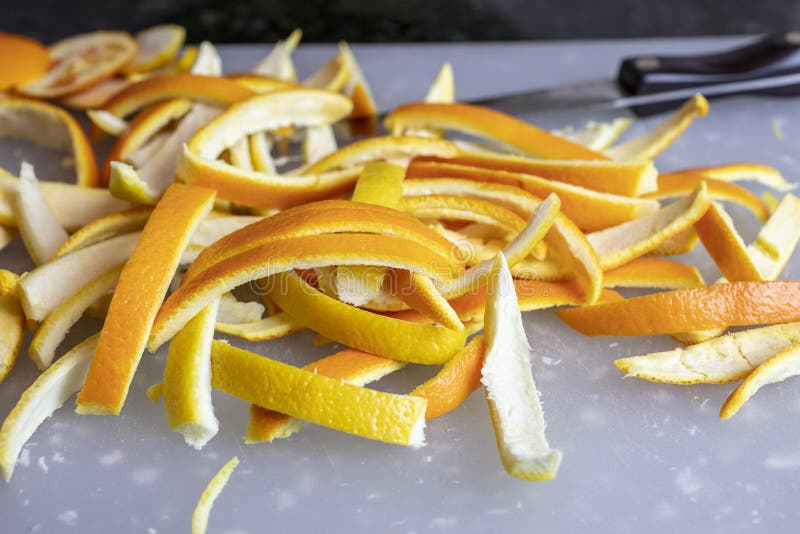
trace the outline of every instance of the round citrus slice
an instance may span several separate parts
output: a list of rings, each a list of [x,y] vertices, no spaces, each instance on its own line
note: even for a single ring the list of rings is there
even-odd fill
[[[178,266],[180,258],[198,224],[211,211],[215,194],[211,190],[175,184],[168,189],[153,211],[130,258],[121,272],[87,377],[78,397],[77,412],[83,414],[103,415],[108,414],[118,415],[125,401],[132,378],[140,359],[156,315]]]
[[[550,159],[604,160],[609,158],[602,153],[596,152],[505,114],[486,108],[466,104],[415,103],[400,106],[386,118],[386,128],[397,134],[405,128],[453,130],[490,139],[510,146],[532,156]]]
[[[765,361],[756,367],[730,395],[720,409],[720,419],[725,420],[735,415],[744,404],[763,386],[779,382],[800,374],[800,345],[794,344],[772,355]]]
[[[9,136],[30,141],[41,146],[71,151],[75,161],[76,183],[83,186],[93,187],[98,184],[98,170],[93,149],[82,129],[71,115],[62,109],[48,103],[16,98],[0,98],[0,137]]]
[[[46,48],[39,42],[24,36],[0,32],[0,91],[4,91],[16,85],[22,84],[38,78],[46,74],[51,62],[51,58]]]
[[[239,464],[239,458],[234,456],[216,473],[202,493],[194,510],[191,524],[192,534],[205,534],[208,524],[209,516],[215,501],[224,488],[233,472]]]
[[[348,349],[310,363],[303,368],[307,371],[358,386],[362,386],[375,381],[405,366],[405,363],[378,356],[352,349]],[[270,442],[277,438],[286,438],[298,431],[300,427],[300,421],[293,417],[255,405],[251,405],[250,414],[245,440],[247,444]]]
[[[212,345],[212,382],[214,387],[259,406],[311,422],[370,439],[415,447],[424,446],[425,400],[417,397],[391,394],[368,389],[283,363],[233,347],[215,340]]]
[[[206,103],[211,105],[226,106],[252,97],[255,93],[232,80],[216,76],[181,73],[175,73],[147,78],[123,90],[106,103],[103,110],[121,119],[149,105],[166,100],[176,98],[182,98]]]
[[[34,261],[38,266],[47,261],[68,238],[68,234],[50,211],[40,189],[32,165],[23,162],[16,197],[17,220],[20,233],[26,248]]]
[[[682,289],[632,298],[625,301],[557,311],[559,317],[572,327],[585,335],[616,335],[627,336],[667,334],[727,326],[741,326],[790,322],[800,319],[800,282],[786,281],[770,282],[733,282],[726,284],[717,284],[703,288]]]
[[[702,95],[698,94],[687,100],[685,104],[653,129],[642,135],[608,149],[604,152],[613,159],[622,161],[629,160],[638,160],[653,159],[671,145],[689,126],[698,117],[704,117],[708,110],[708,102]]]
[[[628,376],[651,381],[679,384],[714,383],[727,383],[745,378],[758,366],[774,354],[800,342],[800,323],[789,323],[742,331],[725,335],[690,346],[669,351],[619,359],[613,363]]]
[[[426,419],[431,419],[439,417],[453,410],[465,400],[477,389],[481,386],[481,372],[484,356],[484,337],[480,335],[473,338],[465,347],[449,360],[443,368],[433,377],[413,390],[410,395],[427,399]]]
[[[429,157],[417,157],[411,164],[412,169],[418,162],[436,161],[530,175],[582,187],[596,191],[631,197],[639,196],[657,190],[657,172],[651,160],[626,162],[608,161],[569,161],[533,159],[515,155],[496,154],[491,155],[462,152],[451,159],[440,159]]]
[[[613,269],[605,272],[603,282],[605,287],[611,288],[618,287],[630,287],[676,289],[696,287],[703,287],[705,283],[699,271],[694,266],[679,262],[650,257],[640,257]]]
[[[501,252],[496,261],[490,277],[491,291],[486,302],[484,356],[481,374],[501,460],[506,471],[513,476],[525,480],[538,481],[555,479],[561,460],[561,452],[550,448],[545,435],[545,421],[539,394],[531,373],[530,348],[524,329],[512,277],[504,258]]]
[[[53,61],[50,70],[43,76],[18,87],[19,91],[25,95],[42,98],[52,98],[62,96],[88,88],[110,77],[128,63],[136,53],[136,43],[128,33],[115,31],[99,31],[70,37],[49,46],[48,51]]]
[[[136,54],[130,62],[125,67],[125,71],[129,73],[145,73],[155,70],[168,64],[175,58],[184,42],[186,33],[185,29],[181,26],[173,24],[162,24],[145,29],[135,34],[135,38],[137,47]]]
[[[166,415],[170,427],[183,436],[187,444],[198,450],[202,449],[218,431],[219,425],[215,416],[211,396],[210,354],[219,302],[219,298],[207,306],[182,329],[173,339],[169,347],[164,374],[164,398]]]
[[[0,330],[3,334],[0,344],[0,384],[4,381],[13,367],[20,351],[24,335],[25,316],[15,289],[18,278],[16,274],[6,270],[0,270]]]
[[[0,472],[7,482],[12,476],[17,458],[24,445],[41,423],[50,416],[59,408],[79,389],[95,349],[98,336],[94,335],[72,349],[53,365],[38,376],[31,386],[27,388],[4,421],[0,431]]]

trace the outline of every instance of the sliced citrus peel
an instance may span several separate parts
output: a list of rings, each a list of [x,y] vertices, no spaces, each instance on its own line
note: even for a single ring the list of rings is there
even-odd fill
[[[90,414],[119,414],[125,401],[132,378],[146,344],[156,314],[178,265],[179,259],[197,225],[210,212],[214,199],[214,191],[176,184],[169,188],[151,215],[134,250],[122,271],[99,339],[98,346],[84,385],[78,396],[77,413]]]
[[[37,427],[80,388],[97,344],[98,335],[94,335],[79,344],[62,357],[52,366],[43,372],[22,395],[3,423],[0,433],[0,471],[5,479],[9,481],[13,473],[16,460],[25,443],[33,434]]]
[[[88,187],[98,186],[98,170],[93,148],[81,127],[69,113],[49,103],[19,98],[2,98],[0,102],[0,137],[7,136],[28,140],[41,146],[71,151],[75,162],[76,184]]]
[[[796,188],[797,184],[789,183],[778,170],[773,167],[754,163],[745,162],[743,163],[734,163],[687,169],[678,172],[681,173],[696,174],[701,175],[705,178],[726,182],[754,181],[778,191],[785,192]]]
[[[614,144],[619,138],[630,126],[632,122],[630,118],[617,118],[609,122],[599,122],[590,121],[578,130],[570,126],[551,132],[596,151],[604,151]]]
[[[234,470],[238,467],[239,463],[238,457],[234,456],[216,473],[202,493],[194,510],[191,524],[192,534],[205,534],[208,524],[210,513],[217,498],[223,490]]]
[[[702,95],[698,94],[691,98],[681,107],[652,130],[640,136],[607,149],[605,153],[612,159],[621,161],[650,159],[654,158],[668,147],[685,131],[695,118],[706,116],[708,109],[708,102]]]
[[[105,80],[93,86],[79,92],[70,94],[60,98],[59,102],[67,107],[78,110],[91,110],[100,108],[104,105],[115,95],[131,85],[133,82],[127,78],[118,78],[114,77]]]
[[[18,297],[15,291],[18,276],[10,271],[0,269],[0,330],[3,334],[0,340],[0,384],[4,381],[13,367],[20,351],[24,335],[25,317]]]
[[[752,259],[744,242],[735,229],[731,218],[720,205],[712,202],[707,211],[695,224],[695,229],[706,249],[726,279],[730,281],[759,281],[764,279]]]
[[[293,319],[287,313],[279,313],[256,321],[241,323],[231,323],[217,322],[215,326],[215,331],[225,334],[234,336],[252,342],[265,341],[287,336],[306,328],[299,322]]]
[[[748,253],[763,277],[769,280],[777,279],[790,259],[800,239],[800,199],[791,194],[787,194],[780,202],[760,231],[754,243],[748,246]]]
[[[170,427],[175,431],[182,434],[187,444],[199,450],[218,432],[219,424],[215,416],[211,397],[210,354],[219,302],[215,300],[196,316],[175,336],[170,344],[164,375],[164,393],[165,409]]]
[[[352,349],[348,349],[305,365],[304,369],[311,372],[357,386],[362,386],[378,380],[384,376],[404,367],[406,363],[377,356],[364,352]],[[270,442],[277,438],[286,438],[298,431],[300,427],[300,421],[290,416],[255,405],[251,405],[250,414],[245,440],[247,444]]]
[[[267,288],[265,295],[292,318],[328,338],[366,352],[402,361],[429,364],[444,363],[463,346],[466,335],[463,329],[454,329],[405,321],[379,315],[347,305],[316,290],[290,271],[276,276]]]
[[[590,231],[599,230],[620,224],[654,212],[659,208],[658,202],[652,199],[640,199],[602,193],[570,184],[548,180],[532,175],[448,163],[428,162],[412,163],[407,172],[407,178],[457,178],[483,182],[489,182],[514,186],[540,198],[553,193],[558,195],[562,203],[562,212],[583,230]]]
[[[135,34],[137,48],[135,57],[125,67],[125,71],[129,73],[144,73],[153,71],[170,63],[177,55],[185,40],[186,32],[183,27],[175,24],[162,24],[145,29]]]
[[[725,420],[735,415],[744,404],[763,386],[779,382],[800,374],[800,345],[794,344],[779,351],[757,366],[729,396],[721,408],[720,413],[720,419]]]
[[[291,56],[294,51],[297,47],[302,37],[302,31],[296,28],[287,38],[277,42],[269,54],[260,61],[252,68],[251,72],[258,75],[269,76],[283,80],[292,81],[296,81],[297,79],[295,68]]]
[[[588,234],[587,238],[597,254],[602,268],[607,270],[624,264],[651,251],[668,239],[688,229],[706,213],[710,202],[705,184],[701,183],[693,195],[665,207],[654,213],[620,225]]]
[[[370,87],[357,61],[355,56],[347,43],[343,41],[339,43],[340,53],[350,65],[350,74],[342,90],[344,94],[350,97],[353,102],[353,109],[350,116],[355,119],[361,119],[373,117],[377,114],[377,106]]]
[[[112,213],[98,218],[82,227],[71,235],[58,249],[50,259],[55,259],[89,246],[123,234],[141,231],[152,212],[151,208],[141,207]]]
[[[10,33],[0,32],[0,81],[0,91],[5,91],[16,85],[23,84],[46,74],[51,61],[50,54],[44,45],[30,38]]]
[[[233,347],[215,340],[212,345],[212,381],[214,387],[259,406],[366,438],[415,447],[424,446],[424,433],[426,400],[417,397],[389,394],[360,387],[289,365]]]
[[[23,241],[31,257],[38,266],[49,259],[68,238],[68,234],[50,211],[45,200],[32,166],[27,163],[22,163],[16,198],[17,223]]]
[[[582,187],[600,192],[634,197],[655,191],[657,187],[657,172],[651,161],[597,161],[545,160],[521,157],[517,155],[495,154],[490,155],[462,152],[454,157],[448,159],[429,157],[418,157],[411,163],[412,171],[415,164],[430,161],[456,164],[530,175]]]
[[[500,252],[490,275],[490,293],[486,302],[484,359],[481,374],[501,460],[507,472],[515,477],[530,481],[551,480],[556,476],[561,460],[561,451],[551,449],[545,436],[545,421],[539,397],[530,369],[529,345],[524,330],[511,274],[504,257]]]
[[[129,34],[122,32],[101,31],[69,37],[52,45],[47,49],[53,61],[50,70],[43,76],[17,87],[18,91],[28,96],[43,98],[52,98],[62,96],[85,89],[110,77],[130,61],[136,53],[136,44]]]
[[[557,311],[558,316],[572,327],[585,335],[617,335],[628,336],[666,334],[726,326],[741,326],[790,322],[800,319],[800,282],[771,282],[734,282],[698,288],[676,290],[632,298],[625,301]]]
[[[385,120],[386,127],[393,133],[398,133],[407,128],[421,129],[453,130],[486,138],[518,149],[529,155],[550,159],[604,160],[609,158],[602,153],[596,152],[505,114],[486,108],[465,104],[415,103],[398,106]]]
[[[633,356],[616,360],[614,364],[628,376],[652,381],[679,384],[714,383],[727,383],[745,378],[758,366],[774,354],[800,342],[800,323],[788,323],[736,332],[683,348],[640,356]]]
[[[609,288],[620,287],[630,287],[676,289],[696,287],[703,287],[705,283],[699,271],[694,266],[679,262],[650,257],[640,257],[604,273],[603,280],[604,286]]]

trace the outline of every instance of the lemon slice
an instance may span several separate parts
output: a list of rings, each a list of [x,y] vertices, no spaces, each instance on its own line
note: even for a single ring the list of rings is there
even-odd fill
[[[210,513],[215,501],[224,488],[233,472],[239,464],[239,458],[235,456],[223,466],[211,480],[202,493],[193,513],[192,518],[192,534],[204,534],[207,529]]]
[[[756,367],[730,395],[723,405],[720,411],[720,419],[725,420],[735,415],[744,404],[760,389],[766,385],[779,382],[800,374],[800,345],[793,344],[772,355],[765,361]]]
[[[212,345],[212,382],[214,387],[259,406],[362,437],[414,447],[424,446],[425,400],[417,397],[385,393],[345,383],[340,380],[288,365],[229,345],[215,340]]]
[[[503,255],[499,253],[490,276],[492,290],[486,302],[484,362],[481,373],[501,460],[507,472],[513,476],[525,480],[538,481],[555,479],[561,460],[561,451],[551,449],[545,436],[545,420],[537,389],[531,374],[530,349],[524,330],[512,278]]]
[[[170,344],[164,376],[164,397],[166,414],[170,427],[175,431],[183,435],[187,444],[200,451],[218,431],[219,425],[214,413],[211,396],[210,353],[219,302],[219,299],[209,305],[195,317],[175,336]]]
[[[27,250],[36,264],[40,265],[49,259],[68,238],[68,234],[49,210],[40,188],[32,166],[27,163],[23,163],[21,168],[16,200],[19,230]]]
[[[0,344],[0,384],[4,381],[13,367],[20,351],[24,335],[25,317],[19,299],[14,291],[18,280],[17,275],[7,270],[0,270],[0,330],[3,334]]]
[[[125,67],[126,72],[133,73],[144,73],[152,71],[164,66],[172,61],[177,55],[184,42],[186,33],[185,29],[181,26],[173,24],[162,24],[145,29],[135,34],[137,48],[136,55]]]
[[[800,343],[800,323],[788,323],[732,333],[690,346],[669,351],[615,360],[614,364],[628,376],[651,381],[681,384],[712,383],[726,383],[742,379],[751,373],[753,369],[765,361],[772,355],[792,345]]]
[[[93,335],[72,349],[49,368],[42,373],[22,395],[3,423],[0,429],[0,470],[6,481],[10,480],[14,470],[16,460],[22,448],[40,424],[56,410],[80,388],[97,344],[98,335]]]

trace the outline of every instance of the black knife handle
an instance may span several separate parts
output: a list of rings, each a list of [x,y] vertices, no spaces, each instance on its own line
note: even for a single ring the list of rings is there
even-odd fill
[[[642,56],[625,58],[620,65],[617,79],[623,90],[632,95],[643,95],[690,87],[759,79],[800,72],[800,31],[769,35],[740,47],[713,54],[689,56]],[[777,96],[800,96],[800,84],[747,92]],[[639,106],[633,109],[637,115],[649,115],[673,108],[681,103],[677,102]]]

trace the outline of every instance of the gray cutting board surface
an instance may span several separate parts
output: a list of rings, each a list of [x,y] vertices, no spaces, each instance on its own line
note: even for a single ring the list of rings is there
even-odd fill
[[[669,386],[622,378],[612,359],[675,347],[671,338],[585,338],[570,330],[549,311],[527,313],[523,318],[532,348],[533,373],[541,391],[551,444],[565,453],[557,480],[544,483],[524,483],[506,475],[500,464],[482,392],[477,392],[453,413],[427,424],[427,447],[415,450],[372,442],[311,425],[292,438],[265,445],[243,445],[248,405],[217,391],[213,400],[222,430],[203,451],[194,451],[167,428],[162,405],[149,402],[143,391],[161,377],[166,351],[144,356],[121,417],[78,417],[72,400],[43,424],[24,449],[11,484],[0,484],[0,514],[3,533],[104,532],[170,533],[187,531],[196,499],[212,475],[234,454],[243,460],[211,513],[209,533],[237,533],[329,531],[410,533],[415,532],[672,532],[682,528],[700,532],[792,531],[800,516],[800,432],[800,387],[797,379],[764,389],[732,421],[720,422],[716,413],[733,386]],[[353,47],[383,109],[421,97],[443,61],[453,63],[458,97],[464,99],[612,75],[620,58],[627,54],[701,52],[736,43],[737,39],[704,39],[522,43],[367,45]],[[699,121],[656,162],[660,170],[744,160],[776,165],[792,181],[799,178],[800,100],[735,98],[712,104],[709,117]],[[58,165],[63,154],[45,153],[26,144],[1,140],[0,165],[15,172],[23,157],[35,162],[42,179],[68,179],[71,173]],[[243,346],[299,366],[336,350],[334,346],[315,347],[308,331],[273,343]],[[23,355],[7,381],[0,386],[0,417],[4,417],[37,372]],[[376,388],[404,394],[436,372],[433,368],[414,367],[383,379]],[[268,46],[222,46],[226,71],[245,71],[268,50]],[[526,117],[550,128],[611,118],[611,114],[574,112]],[[302,75],[310,72],[334,53],[331,44],[300,47],[295,59]],[[0,254],[0,266],[20,271],[32,268],[18,241]],[[744,210],[730,209],[745,239],[755,237],[759,224]],[[705,251],[697,250],[686,259],[699,267],[708,282],[719,274]],[[800,261],[793,260],[783,277],[798,278]],[[637,122],[628,135],[643,131],[659,118]],[[81,327],[70,336],[73,343],[88,331]],[[775,137],[776,124],[783,131],[783,140]]]

